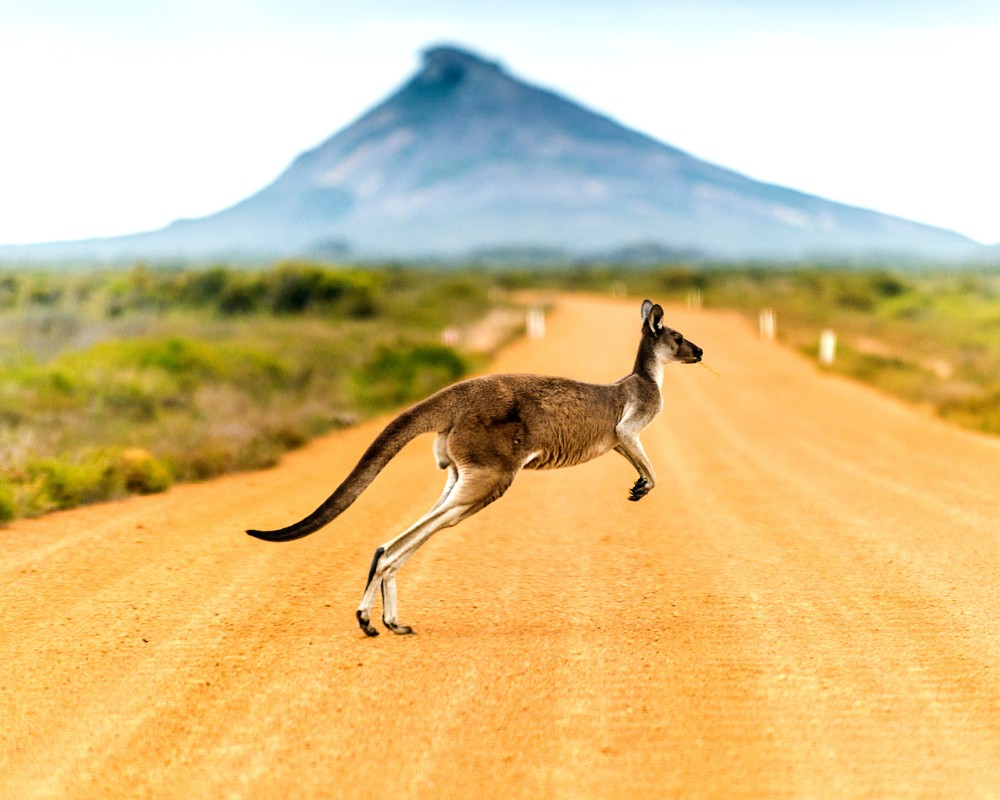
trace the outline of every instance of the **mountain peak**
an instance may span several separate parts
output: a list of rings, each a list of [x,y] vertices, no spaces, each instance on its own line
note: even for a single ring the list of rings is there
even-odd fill
[[[483,68],[495,71],[503,71],[502,66],[497,62],[491,61],[472,51],[453,45],[438,45],[425,49],[422,54],[423,58],[424,70],[439,68],[457,67],[468,68]]]
[[[470,74],[499,76],[505,74],[502,66],[496,62],[489,61],[470,51],[452,45],[442,45],[429,48],[423,52],[423,67],[413,80],[413,84],[445,84],[454,85],[460,83]]]
[[[61,252],[203,257],[214,258],[228,254],[279,255],[349,250],[362,257],[456,256],[483,251],[557,250],[574,255],[616,252],[636,243],[719,258],[787,258],[896,252],[952,255],[970,253],[971,243],[956,234],[824,200],[781,187],[765,184],[700,160],[621,125],[554,92],[522,82],[499,63],[452,44],[424,50],[422,66],[398,91],[316,148],[299,156],[277,180],[250,198],[208,217],[178,223],[160,231],[101,242],[68,246]]]

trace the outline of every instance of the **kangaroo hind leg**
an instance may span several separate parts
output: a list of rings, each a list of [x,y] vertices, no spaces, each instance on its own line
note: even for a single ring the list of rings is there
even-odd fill
[[[371,637],[379,633],[370,622],[370,615],[375,602],[377,592],[381,591],[383,604],[383,622],[389,630],[399,634],[413,633],[413,629],[399,623],[396,583],[396,574],[406,561],[435,533],[444,528],[453,526],[477,512],[501,496],[512,482],[514,474],[481,469],[467,469],[458,472],[453,485],[430,511],[402,533],[378,549],[373,562],[369,581],[357,612],[357,619],[363,631]]]
[[[447,465],[448,474],[445,487],[439,499],[432,508],[431,512],[435,511],[441,507],[447,500],[455,486],[458,480],[458,471],[453,463]]]

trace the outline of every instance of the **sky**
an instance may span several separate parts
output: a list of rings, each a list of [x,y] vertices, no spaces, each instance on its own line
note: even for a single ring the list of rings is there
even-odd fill
[[[321,143],[397,89],[419,68],[423,49],[443,43],[462,46],[501,63],[513,76],[541,86],[693,155],[753,177],[831,199],[958,231],[983,243],[1000,243],[1000,124],[996,85],[1000,72],[1000,0],[718,0],[714,2],[629,0],[585,5],[576,0],[381,0],[377,2],[316,0],[3,0],[0,10],[0,243],[10,244],[116,235],[154,229],[180,218],[202,216],[225,208],[269,184],[300,153]]]

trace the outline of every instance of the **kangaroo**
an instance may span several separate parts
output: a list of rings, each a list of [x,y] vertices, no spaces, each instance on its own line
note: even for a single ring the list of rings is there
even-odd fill
[[[381,589],[384,625],[395,634],[412,634],[414,629],[398,621],[396,572],[435,532],[458,524],[501,497],[522,469],[548,469],[577,465],[613,450],[626,458],[639,474],[627,498],[637,502],[655,487],[655,474],[638,436],[660,411],[664,363],[698,363],[703,350],[663,324],[663,308],[646,299],[641,306],[642,332],[633,372],[614,383],[597,385],[558,377],[514,374],[478,377],[453,384],[401,413],[376,438],[341,485],[314,512],[288,527],[271,531],[247,530],[248,535],[271,542],[291,541],[313,533],[344,512],[404,446],[421,433],[436,432],[433,449],[439,468],[448,472],[443,494],[426,515],[375,551],[356,618],[363,632],[372,638],[379,633],[369,619],[377,594]]]

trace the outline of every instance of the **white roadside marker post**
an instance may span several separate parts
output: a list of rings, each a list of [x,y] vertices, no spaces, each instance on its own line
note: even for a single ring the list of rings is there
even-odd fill
[[[544,312],[539,308],[533,308],[528,312],[527,321],[527,333],[529,338],[533,340],[542,340],[545,336],[545,323]]]
[[[836,336],[835,332],[829,329],[824,329],[821,334],[819,345],[819,362],[825,366],[831,366],[835,360],[836,350]]]
[[[759,318],[759,325],[760,337],[767,341],[774,341],[776,333],[776,320],[774,312],[771,308],[766,308],[761,310]]]

